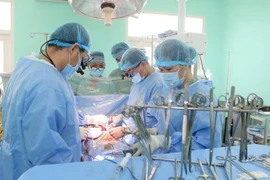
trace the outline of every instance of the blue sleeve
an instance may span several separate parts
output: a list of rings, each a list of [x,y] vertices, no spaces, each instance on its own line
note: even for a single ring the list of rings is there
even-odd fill
[[[72,109],[71,105],[66,102],[67,101],[61,93],[49,87],[41,89],[39,88],[39,92],[31,92],[30,96],[25,100],[25,115],[22,121],[21,120],[22,133],[25,145],[25,149],[29,160],[33,165],[49,164],[60,163],[66,163],[71,162],[75,155],[73,154],[72,149],[77,146],[78,130],[72,121],[67,120],[76,117],[74,105],[74,112],[73,117],[67,117],[73,112],[66,112]],[[65,140],[62,138],[65,137]]]
[[[146,124],[147,128],[157,128],[159,136],[160,135],[164,135],[165,133],[165,113],[164,109],[152,108],[148,108],[146,112]]]
[[[180,132],[174,132],[172,136],[171,137],[171,146],[169,151],[170,153],[177,152],[181,152],[182,150],[182,133]]]
[[[79,123],[78,121],[79,126],[82,126],[86,124],[84,117],[84,116],[83,112],[78,112]]]
[[[202,121],[198,121],[200,116],[201,119],[205,113],[205,112],[201,114],[202,111],[196,113],[198,113],[197,119],[196,117],[193,128],[192,139],[192,150],[209,148],[210,146],[210,126],[203,124]],[[182,150],[182,133],[180,132],[174,132],[171,137],[172,143],[171,142],[170,152],[181,152]],[[216,124],[215,136],[214,143],[214,148],[220,147],[221,146],[221,142],[222,122],[222,115],[221,113],[217,113]],[[205,121],[209,120],[209,116],[206,116]],[[214,115],[216,114],[215,112]],[[210,123],[205,123],[208,124]]]
[[[196,114],[196,115],[193,127],[192,144],[192,149],[205,149],[210,147],[210,134],[211,130],[210,123],[209,112],[203,111],[198,111]],[[214,113],[214,117],[216,120],[215,134],[214,141],[214,147],[219,147],[221,146],[221,142],[222,122],[222,116],[221,112],[217,113],[217,118],[215,118],[216,112]]]
[[[158,134],[160,135],[164,135],[166,130],[165,129],[165,109],[157,108],[148,108],[146,112],[146,126],[149,128],[157,128],[158,130]],[[151,93],[152,95],[150,101],[146,104],[149,105],[154,105],[155,107],[154,101],[154,97],[159,94],[164,96],[166,97],[168,89],[163,86],[159,86],[154,90],[152,91],[155,91]]]

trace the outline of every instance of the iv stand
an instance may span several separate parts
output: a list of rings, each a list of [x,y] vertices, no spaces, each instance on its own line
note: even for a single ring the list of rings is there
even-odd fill
[[[42,33],[34,32],[30,34],[30,37],[33,38],[36,36],[34,35],[45,35],[45,40],[48,41],[48,35],[50,35],[50,33]]]
[[[230,56],[232,52],[227,52],[227,75],[226,84],[226,88],[225,95],[228,100],[229,91],[228,93],[228,84],[229,80],[230,66]]]

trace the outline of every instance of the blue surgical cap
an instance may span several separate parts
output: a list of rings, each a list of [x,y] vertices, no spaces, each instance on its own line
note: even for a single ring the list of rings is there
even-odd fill
[[[125,52],[127,50],[130,48],[129,45],[124,42],[122,42],[115,44],[111,49],[111,55],[114,56],[112,57],[116,59],[122,56]]]
[[[91,59],[89,63],[91,64],[92,63],[97,62],[101,62],[105,63],[105,58],[103,53],[99,51],[93,51],[92,53],[91,51],[90,57]]]
[[[139,49],[135,48],[131,48],[129,49],[123,54],[121,62],[121,68],[122,72],[123,70],[132,68],[137,66],[140,62],[145,61],[149,60],[148,59],[148,57]]]
[[[169,67],[177,65],[180,65],[189,66],[196,63],[197,61],[197,53],[195,49],[194,48],[187,45],[179,40],[175,39],[169,39],[164,41],[157,46],[155,50],[155,56],[154,54],[156,61],[155,66],[162,66]]]
[[[87,30],[81,25],[77,23],[67,23],[57,28],[51,35],[48,44],[53,44],[60,47],[71,47],[73,44],[78,43],[80,48],[81,49],[85,51],[89,51],[91,43],[91,38]]]

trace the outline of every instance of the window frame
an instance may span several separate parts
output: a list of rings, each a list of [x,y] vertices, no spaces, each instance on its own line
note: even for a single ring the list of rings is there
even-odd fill
[[[150,63],[152,65],[154,61],[153,53],[155,48],[153,44],[154,43],[158,41],[163,41],[163,39],[161,38],[159,38],[155,35],[151,35],[140,37],[138,37],[128,36],[129,26],[129,18],[127,18],[126,23],[126,42],[132,46],[133,48],[135,44],[141,44],[139,43],[143,41],[143,45],[145,46],[138,46],[137,48],[148,47],[150,47],[152,51],[150,56],[148,54]],[[149,11],[143,11],[140,13],[145,14],[150,14],[165,15],[174,16],[178,16],[178,14],[174,13],[157,12]],[[202,32],[200,33],[205,33],[205,17],[201,16],[191,15],[186,15],[186,17],[191,18],[198,18],[202,19]],[[196,74],[201,71],[203,71],[201,63],[199,60],[199,56],[198,58],[197,67],[197,73],[194,74]],[[202,63],[204,59],[202,54]],[[192,65],[192,72],[194,68]],[[161,31],[160,33],[162,33]],[[136,47],[136,45],[135,46]]]
[[[3,64],[0,64],[2,67],[3,65],[3,72],[12,72],[14,68],[14,54],[13,56],[14,48],[14,0],[0,0],[0,2],[10,2],[11,4],[11,14],[10,19],[10,30],[0,30],[0,41],[3,41],[4,43],[4,53]]]

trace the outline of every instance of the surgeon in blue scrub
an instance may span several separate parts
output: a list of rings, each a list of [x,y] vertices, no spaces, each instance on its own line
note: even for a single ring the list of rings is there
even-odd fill
[[[112,56],[116,61],[118,65],[118,68],[113,70],[109,75],[110,78],[117,77],[127,76],[126,75],[122,70],[121,71],[120,64],[122,57],[126,50],[127,50],[131,47],[129,45],[124,42],[120,42],[118,43],[113,46],[112,46],[111,50],[111,54]]]
[[[87,65],[90,71],[90,76],[95,77],[102,77],[103,73],[105,69],[105,58],[104,53],[103,53],[99,51],[95,51],[91,52],[90,56],[90,60],[88,65]]]
[[[209,96],[210,91],[210,87],[208,86],[202,81],[194,77],[191,71],[190,65],[196,64],[197,54],[195,49],[178,40],[174,39],[170,39],[164,41],[156,47],[155,53],[156,65],[159,69],[160,73],[167,85],[174,84],[174,92],[178,92],[183,91],[184,84],[189,83],[189,96],[192,97],[194,93],[198,92],[205,95],[205,96]],[[210,147],[210,128],[209,111],[197,111],[193,126],[192,133],[192,149],[205,149]],[[171,110],[170,129],[170,134],[171,138],[169,152],[176,152],[181,151],[182,132],[182,124],[183,110]],[[219,113],[217,114],[214,147],[221,147],[222,115],[223,114]],[[152,140],[151,145],[151,150],[153,151],[158,148],[164,144],[164,136],[157,135],[155,139]],[[139,143],[137,143],[131,148],[138,148],[136,155],[141,155],[142,149]],[[215,97],[215,104],[217,104],[217,101]],[[158,137],[158,141],[156,140]]]
[[[138,103],[141,104],[149,105],[153,104],[153,99],[156,94],[164,94],[168,88],[168,87],[163,80],[160,73],[156,72],[154,68],[148,63],[148,57],[140,49],[134,48],[130,48],[123,54],[121,62],[121,70],[127,73],[132,75],[132,82],[133,82],[127,103],[127,105],[134,105]],[[165,117],[163,109],[158,109],[148,108],[145,113],[146,119],[145,118],[146,127],[153,130],[154,127],[159,135],[165,133]],[[129,131],[129,127],[124,126],[114,128],[110,129],[110,134],[116,139],[124,136],[125,132]],[[129,126],[135,126],[133,119],[126,119],[125,122]],[[129,144],[136,142],[134,141],[130,141]]]
[[[10,180],[17,179],[28,169],[37,165],[64,163],[76,162],[80,161],[81,147],[81,141],[78,123],[78,114],[75,107],[75,99],[72,91],[70,85],[67,80],[71,78],[81,64],[81,60],[89,50],[91,43],[91,39],[89,34],[83,26],[77,23],[68,23],[61,26],[54,31],[49,40],[42,45],[41,50],[45,45],[45,49],[37,56],[32,55],[20,58],[9,80],[3,103],[3,125],[4,135],[2,145],[2,153],[4,164],[3,170],[4,172],[3,180]]]

